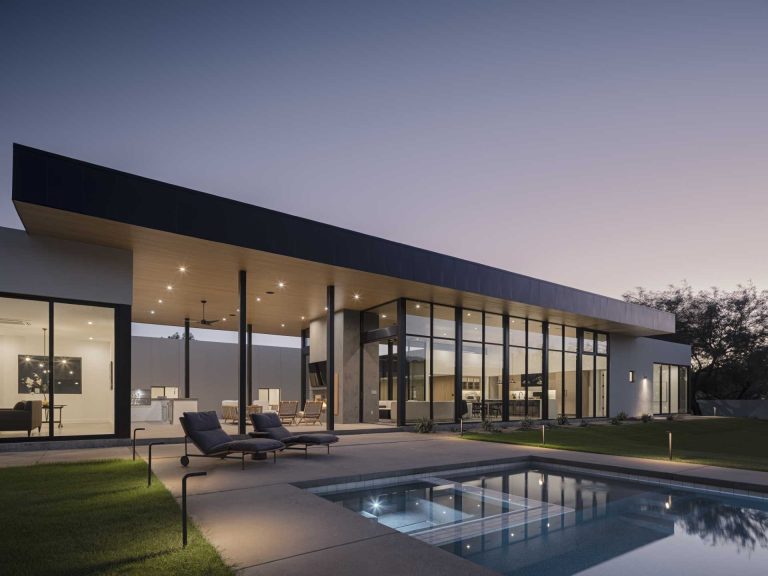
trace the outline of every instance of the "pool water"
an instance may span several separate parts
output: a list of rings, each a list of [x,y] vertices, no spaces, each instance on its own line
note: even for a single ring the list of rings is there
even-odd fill
[[[542,468],[518,469],[481,475],[445,476],[437,474],[412,483],[363,490],[331,492],[322,496],[366,517],[503,574],[548,576],[587,575],[716,575],[768,575],[768,500],[727,496],[714,492],[669,488]]]

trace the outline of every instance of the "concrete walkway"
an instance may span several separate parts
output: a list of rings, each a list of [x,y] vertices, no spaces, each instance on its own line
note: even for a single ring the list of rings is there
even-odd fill
[[[660,483],[682,482],[694,486],[708,481],[768,493],[768,473],[687,464],[490,443],[466,441],[448,433],[425,435],[395,432],[344,436],[328,455],[319,448],[306,460],[301,452],[287,452],[279,456],[277,462],[247,460],[245,471],[236,460],[193,459],[187,470],[178,463],[184,448],[178,445],[156,446],[153,450],[153,470],[176,498],[180,496],[182,475],[189,471],[206,471],[208,476],[189,479],[188,505],[191,516],[231,565],[242,575],[310,574],[336,576],[368,574],[405,575],[492,574],[478,565],[366,519],[353,512],[299,488],[294,484],[335,479],[350,481],[373,475],[391,475],[429,467],[458,466],[513,460],[553,461],[563,465],[600,466],[631,475],[657,475]],[[132,457],[129,447],[101,449],[0,454],[0,466],[92,459]],[[139,447],[139,454],[146,458],[146,447]]]

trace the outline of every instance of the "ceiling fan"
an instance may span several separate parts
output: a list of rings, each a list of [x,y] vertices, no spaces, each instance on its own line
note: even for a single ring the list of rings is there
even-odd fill
[[[202,308],[202,316],[200,320],[193,322],[205,326],[211,326],[220,321],[219,319],[211,320],[207,320],[205,317],[205,307],[207,303],[207,300],[201,300]]]

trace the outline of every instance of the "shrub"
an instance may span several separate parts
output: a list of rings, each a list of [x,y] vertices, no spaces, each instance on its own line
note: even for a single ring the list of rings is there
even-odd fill
[[[628,415],[624,411],[620,411],[616,416],[616,420],[620,421],[624,421],[628,419]]]
[[[489,432],[498,432],[499,428],[495,426],[493,422],[489,420],[483,420],[481,426],[484,431]]]
[[[642,414],[641,419],[643,423],[653,422],[653,415],[651,414]]]
[[[520,429],[523,430],[528,430],[532,428],[533,426],[533,421],[531,418],[527,417],[520,421]]]
[[[622,423],[622,419],[621,421],[618,417],[614,417],[609,420],[609,421],[611,425],[621,425]]]
[[[421,418],[415,426],[415,433],[430,433],[434,431],[434,424],[432,420],[428,418]]]
[[[568,417],[564,414],[560,414],[557,418],[557,424],[562,426],[569,425],[569,421]]]
[[[589,423],[584,419],[583,418],[580,422],[579,426],[581,427],[585,427],[589,426]]]

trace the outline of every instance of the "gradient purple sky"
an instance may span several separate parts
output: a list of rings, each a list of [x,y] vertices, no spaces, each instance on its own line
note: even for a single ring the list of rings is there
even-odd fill
[[[687,279],[695,288],[730,287],[749,281],[768,289],[768,1],[475,1],[225,2],[4,0],[0,5],[0,226],[21,227],[11,203],[11,143],[16,142],[615,297],[637,285],[655,289]]]

